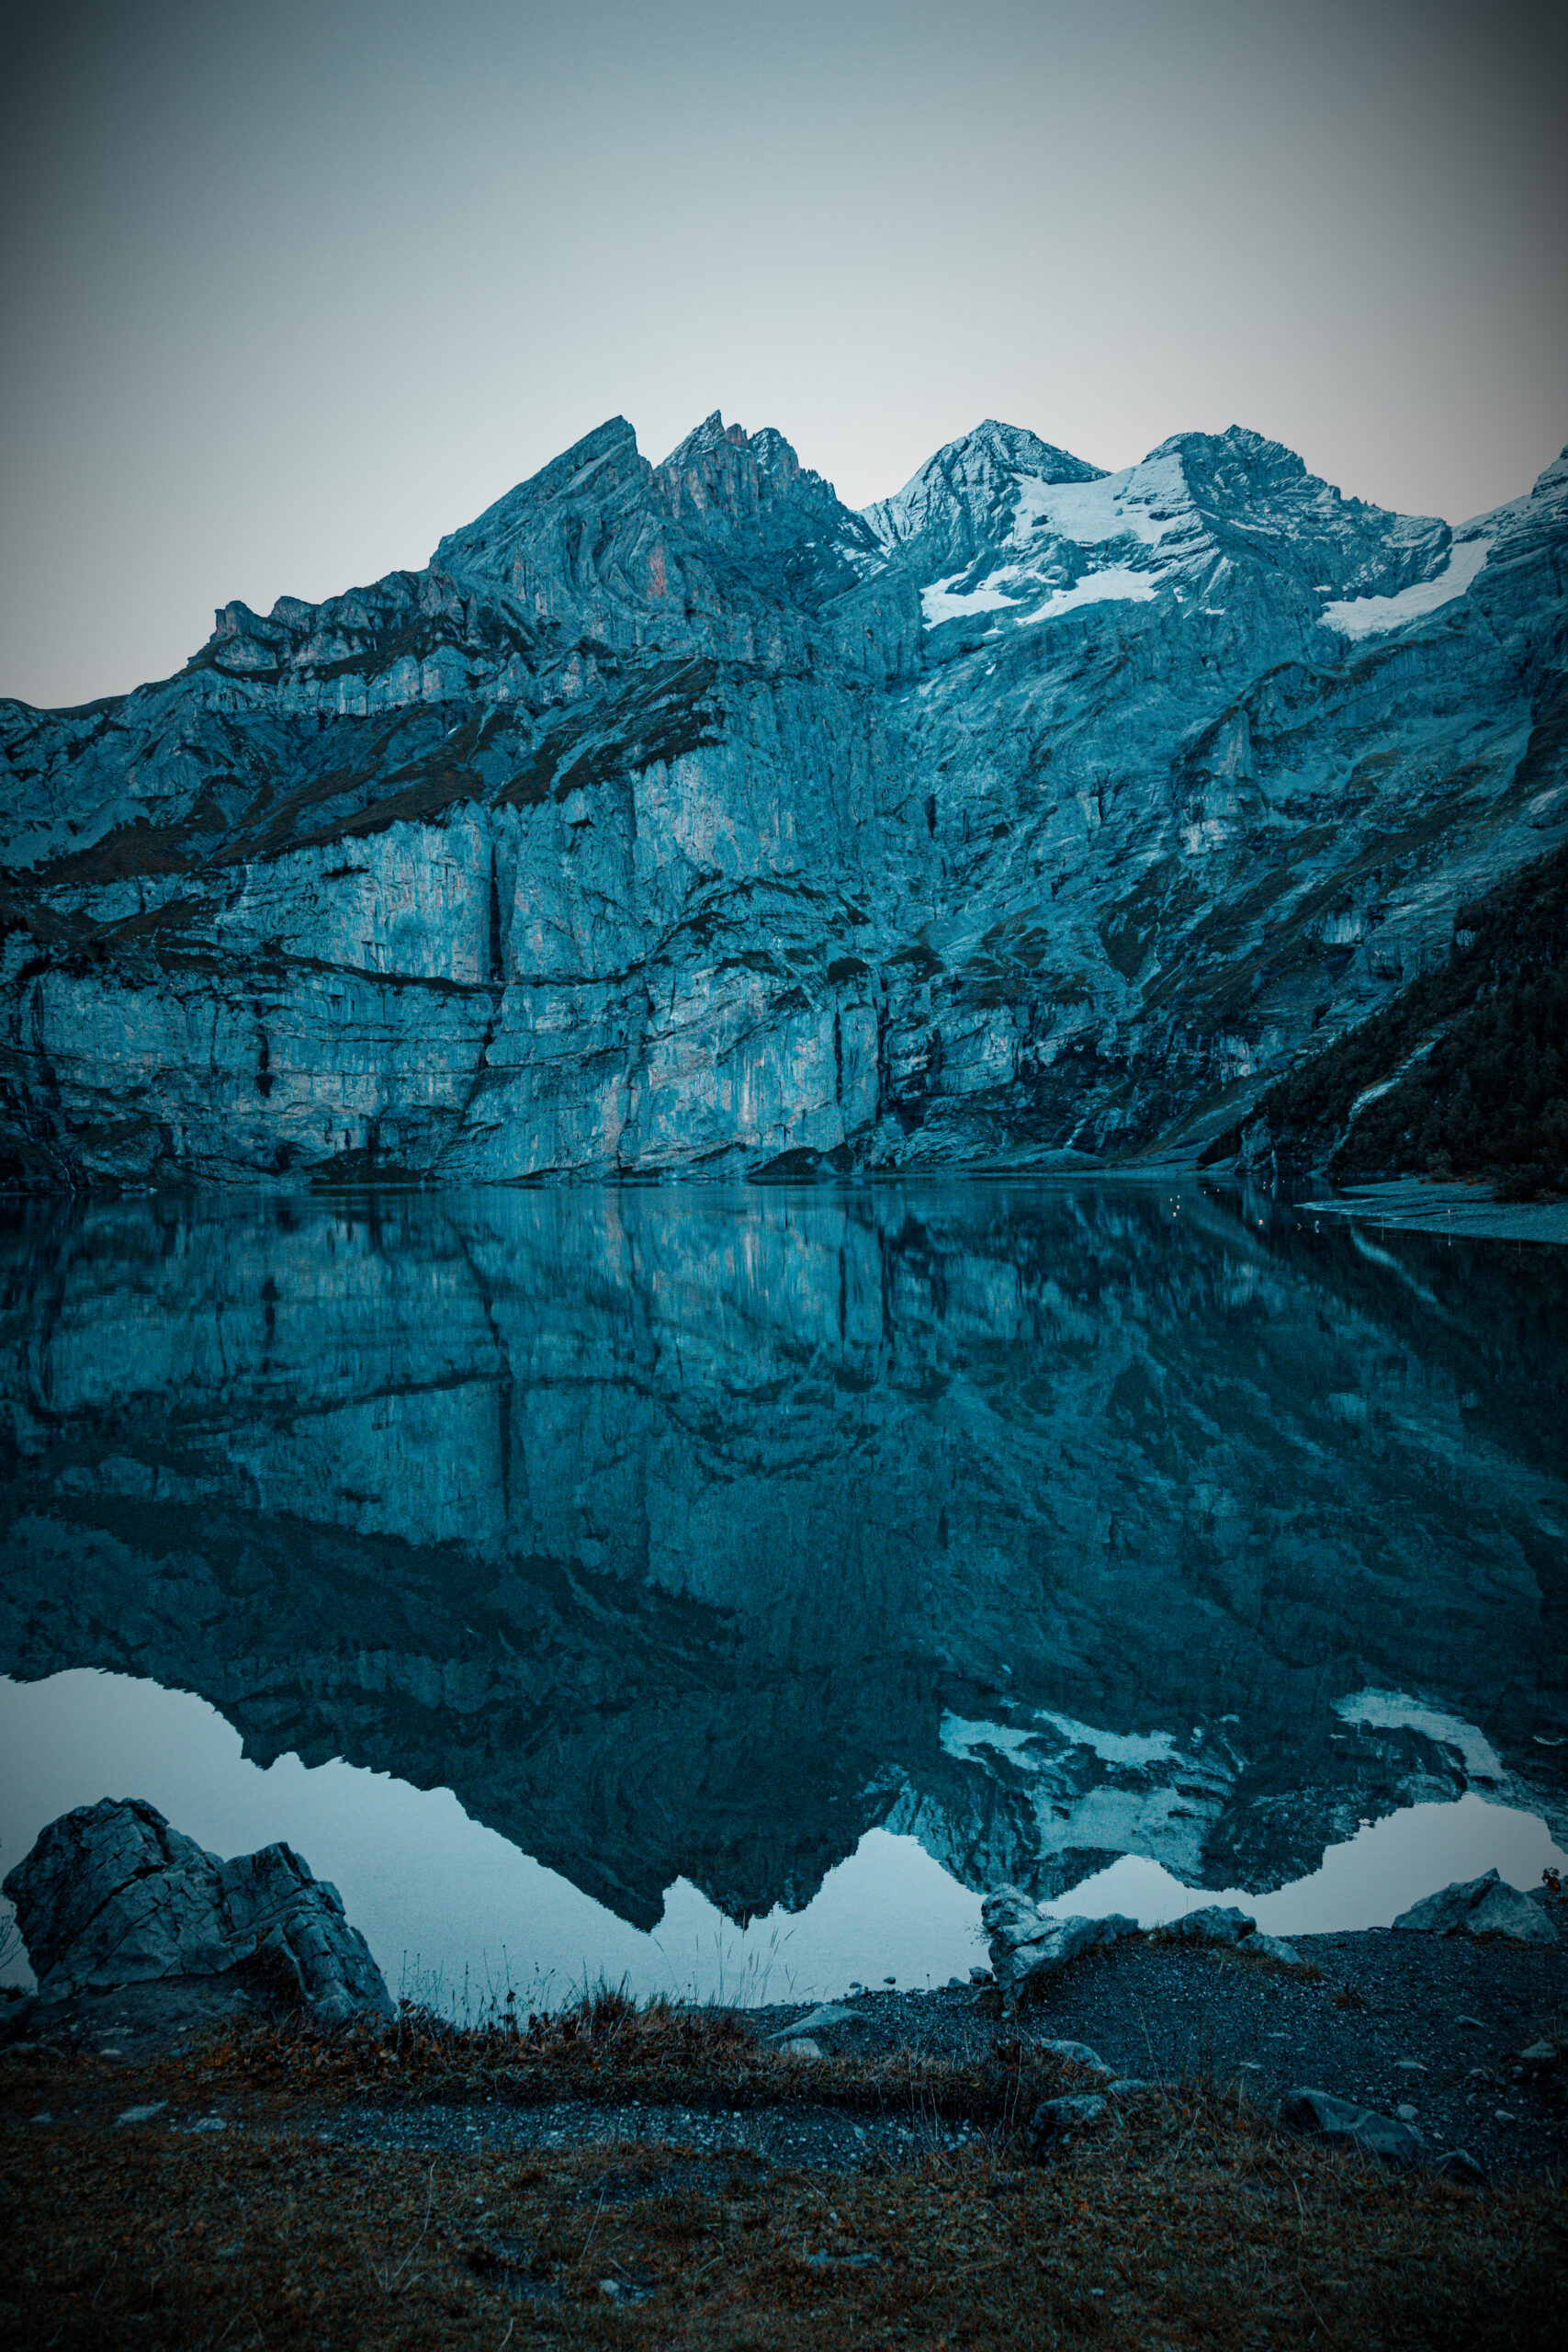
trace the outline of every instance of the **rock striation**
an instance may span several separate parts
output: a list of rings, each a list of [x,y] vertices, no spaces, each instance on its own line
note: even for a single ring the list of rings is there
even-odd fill
[[[315,1879],[300,1858],[282,1843],[223,1862],[170,1826],[164,1815],[143,1799],[108,1800],[62,1815],[43,1831],[30,1852],[4,1880],[44,2002],[58,2002],[85,1992],[181,1977],[213,1977],[246,1964],[265,1977],[274,1991],[309,2008],[319,2025],[338,2025],[359,2013],[389,2018],[393,2005],[364,1938],[346,1922],[336,1888]]]
[[[1449,952],[1456,907],[1560,839],[1568,821],[1567,455],[1523,497],[1458,529],[1348,500],[1256,431],[1180,435],[1114,474],[993,420],[936,454],[897,495],[854,514],[773,430],[750,435],[711,416],[659,466],[615,418],[440,544],[428,564],[315,605],[284,596],[265,617],[235,602],[178,676],[70,711],[0,704],[0,1168],[14,1186],[407,1176],[454,1183],[570,1176],[1053,1163],[1195,1151],[1247,1112],[1268,1078]]]

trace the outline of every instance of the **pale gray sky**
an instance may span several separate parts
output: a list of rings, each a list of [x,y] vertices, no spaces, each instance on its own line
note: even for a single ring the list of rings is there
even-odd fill
[[[44,704],[90,698],[174,670],[206,638],[217,603],[321,595],[427,558],[437,538],[609,414],[625,413],[656,458],[707,412],[781,429],[852,505],[892,492],[944,440],[995,414],[1113,468],[1177,430],[1247,423],[1295,447],[1316,472],[1380,503],[1459,518],[1521,492],[1568,437],[1568,308],[1564,284],[1568,11],[1546,5],[1244,0],[290,0],[221,11],[206,0],[61,1],[9,18],[0,138],[5,210],[0,419],[0,689]]]

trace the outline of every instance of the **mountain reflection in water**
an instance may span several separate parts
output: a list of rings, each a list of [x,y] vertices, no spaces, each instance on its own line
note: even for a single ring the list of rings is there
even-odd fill
[[[250,1758],[344,1758],[434,1790],[641,1928],[682,1876],[736,1919],[804,1903],[873,1826],[909,1833],[962,1883],[1059,1893],[1126,1852],[1153,1858],[1188,1883],[1267,1889],[1303,1876],[1364,1820],[1469,1789],[1563,1825],[1568,1505],[1562,1400],[1568,1279],[1556,1252],[1350,1230],[1284,1210],[1258,1227],[1223,1200],[1143,1185],[950,1182],[810,1192],[680,1188],[119,1203],[71,1212],[13,1207],[4,1233],[7,1474],[0,1541],[0,1671],[26,1680],[94,1665],[201,1694],[241,1730]]]

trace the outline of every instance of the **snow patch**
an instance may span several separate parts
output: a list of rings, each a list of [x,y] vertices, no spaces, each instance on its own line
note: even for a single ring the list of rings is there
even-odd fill
[[[1166,1732],[1146,1735],[1115,1734],[1051,1711],[1038,1711],[1034,1723],[1050,1726],[1069,1747],[1088,1747],[1105,1763],[1142,1767],[1173,1761],[1178,1752],[1174,1736]],[[946,1710],[941,1722],[940,1739],[944,1751],[959,1760],[973,1760],[977,1749],[987,1748],[1001,1754],[1021,1770],[1038,1771],[1043,1760],[1036,1752],[1042,1736],[1036,1729],[964,1719]]]
[[[1472,1781],[1501,1782],[1507,1777],[1500,1758],[1479,1729],[1452,1715],[1403,1693],[1369,1689],[1335,1702],[1335,1712],[1344,1722],[1384,1729],[1411,1728],[1458,1752]]]
[[[1051,1724],[1072,1746],[1087,1747],[1107,1763],[1145,1765],[1173,1760],[1177,1753],[1177,1743],[1172,1734],[1117,1735],[1048,1711],[1041,1711],[1036,1720]]]
[[[998,576],[969,592],[956,591],[952,583],[964,575],[955,572],[922,590],[921,598],[925,628],[934,628],[950,619],[1001,609],[1012,609],[1016,602],[995,583]]]
[[[1326,605],[1320,616],[1324,624],[1352,640],[1390,631],[1419,619],[1464,594],[1487,562],[1493,542],[1488,537],[1453,543],[1445,570],[1430,580],[1414,584],[1393,594],[1336,601]]]
[[[1025,617],[1031,626],[1085,605],[1103,601],[1147,602],[1155,597],[1157,582],[1156,574],[1124,566],[1111,566],[1089,574],[1067,589],[1057,592]]]
[[[1090,481],[1052,483],[1032,475],[1020,478],[1011,543],[1020,548],[1031,545],[1043,524],[1056,537],[1089,547],[1129,536],[1153,547],[1187,518],[1187,491],[1179,458],[1153,459]]]

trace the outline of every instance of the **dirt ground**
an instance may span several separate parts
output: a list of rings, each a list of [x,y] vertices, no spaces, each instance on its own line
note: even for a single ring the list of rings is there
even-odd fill
[[[260,2021],[220,1991],[186,2016],[175,1987],[145,1987],[32,2018],[0,2061],[0,2334],[20,2346],[1555,2346],[1563,2252],[1562,1948],[1529,1951],[1387,1934],[1303,1940],[1304,1973],[1151,1940],[1127,1943],[1067,1970],[1039,2004],[1003,2020],[993,1991],[863,1995],[810,2034],[820,2057],[784,2050],[803,2011],[639,2011],[610,1993],[561,2016],[468,2036],[410,2018],[398,2035],[317,2037],[290,2020]],[[1481,2188],[1299,2139],[1270,2112],[1279,2089],[1303,2082],[1382,2107],[1413,2106],[1430,2156],[1463,2144],[1487,2170]],[[1083,2128],[1040,2142],[1028,2128],[1042,2098],[1093,2093],[1095,2072],[1047,2045],[1079,2041],[1154,2087],[1114,2097]]]

